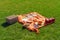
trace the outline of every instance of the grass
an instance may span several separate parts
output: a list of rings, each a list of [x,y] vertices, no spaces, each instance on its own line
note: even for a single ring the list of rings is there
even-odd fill
[[[0,0],[0,40],[60,40],[60,0]],[[7,27],[2,26],[2,25],[5,21],[5,17],[9,16],[10,15],[17,14],[15,15],[19,14],[23,14],[31,12],[35,12],[34,11],[39,13],[47,17],[54,17],[56,20],[54,24],[46,26],[40,29],[39,28],[40,32],[39,34],[35,34],[34,32],[31,32],[25,29],[22,30],[22,25],[18,23],[16,23]]]

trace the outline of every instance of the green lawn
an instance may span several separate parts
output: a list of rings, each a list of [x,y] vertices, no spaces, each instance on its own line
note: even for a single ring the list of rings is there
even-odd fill
[[[60,0],[0,0],[0,40],[60,40]],[[14,24],[7,27],[2,26],[2,25],[5,21],[5,17],[6,17],[10,15],[17,14],[15,15],[20,14],[25,14],[31,12],[37,12],[47,17],[54,17],[56,20],[54,24],[46,26],[40,29],[39,28],[40,32],[41,33],[37,34],[33,32],[31,32],[25,29],[22,29],[22,25],[18,23],[18,22]]]

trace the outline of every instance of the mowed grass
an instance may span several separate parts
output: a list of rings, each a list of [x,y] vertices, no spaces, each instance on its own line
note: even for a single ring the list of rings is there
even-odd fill
[[[60,0],[0,0],[0,40],[60,40]],[[18,22],[14,24],[7,27],[2,26],[2,25],[5,21],[5,18],[8,16],[12,15],[16,14],[14,15],[21,14],[26,14],[30,12],[37,12],[49,18],[52,17],[54,17],[56,19],[55,23],[41,28],[40,29],[39,28],[40,32],[41,33],[37,34],[33,32],[31,32],[25,29],[22,29],[22,25],[18,23]]]

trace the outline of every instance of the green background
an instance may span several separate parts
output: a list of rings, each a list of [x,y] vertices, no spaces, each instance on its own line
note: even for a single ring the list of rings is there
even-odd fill
[[[60,40],[60,0],[0,0],[0,40]],[[37,12],[49,18],[52,17],[54,17],[56,19],[55,23],[51,25],[45,26],[39,29],[41,31],[39,32],[41,33],[37,34],[33,32],[31,32],[26,29],[22,29],[22,25],[18,23],[18,22],[14,24],[7,27],[2,26],[2,25],[5,21],[5,18],[8,16],[12,15],[16,14],[14,15],[21,14],[26,14],[30,12]]]

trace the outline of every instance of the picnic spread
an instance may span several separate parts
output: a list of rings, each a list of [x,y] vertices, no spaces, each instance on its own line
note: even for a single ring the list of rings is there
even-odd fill
[[[26,28],[31,31],[33,31],[37,33],[39,33],[39,30],[38,29],[49,24],[50,24],[54,23],[55,19],[53,18],[49,18],[45,17],[40,14],[36,12],[32,12],[27,14],[22,15],[18,15],[18,22],[23,24],[25,28]]]
[[[40,28],[53,23],[55,22],[55,18],[48,18],[44,16],[43,16],[39,13],[35,12],[31,12],[31,13],[19,15],[15,15],[9,16],[6,18],[7,23],[11,24],[17,22],[18,22],[24,26],[22,27],[24,27],[29,30],[34,32],[39,33],[39,28]]]

